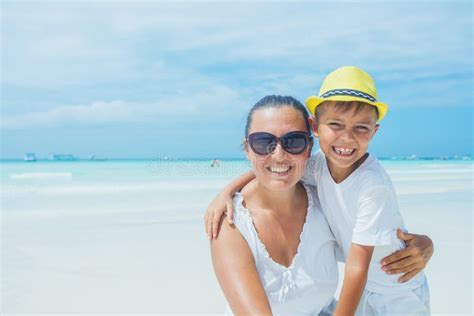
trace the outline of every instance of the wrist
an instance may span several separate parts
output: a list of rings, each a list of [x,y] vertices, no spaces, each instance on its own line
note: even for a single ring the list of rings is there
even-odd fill
[[[235,191],[234,191],[230,189],[224,189],[219,195],[219,197],[223,198],[227,200],[227,199],[232,197]]]

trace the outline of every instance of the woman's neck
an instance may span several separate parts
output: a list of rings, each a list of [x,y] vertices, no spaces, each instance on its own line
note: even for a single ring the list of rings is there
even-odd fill
[[[260,208],[270,210],[276,214],[274,215],[285,216],[290,216],[293,214],[298,202],[300,197],[298,193],[301,188],[297,188],[301,185],[296,184],[286,190],[276,191],[270,189],[262,184],[256,179],[247,186],[241,191],[244,196],[244,199],[249,203]]]

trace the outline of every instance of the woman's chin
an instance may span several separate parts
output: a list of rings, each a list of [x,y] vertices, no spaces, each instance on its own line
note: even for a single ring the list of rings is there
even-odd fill
[[[290,189],[296,185],[298,181],[298,178],[292,177],[271,177],[266,179],[262,179],[261,183],[263,184],[269,189],[273,191],[285,191]]]

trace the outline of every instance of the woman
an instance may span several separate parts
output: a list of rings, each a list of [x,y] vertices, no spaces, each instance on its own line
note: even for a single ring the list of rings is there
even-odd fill
[[[336,243],[322,212],[314,189],[300,183],[313,143],[306,110],[303,105],[292,97],[268,96],[258,102],[248,114],[244,147],[256,178],[239,193],[235,194],[233,199],[235,228],[223,221],[219,237],[211,242],[212,259],[216,275],[229,305],[227,311],[239,315],[255,314],[260,315],[279,314],[292,315],[316,315],[331,303],[337,284],[338,275],[335,254]]]

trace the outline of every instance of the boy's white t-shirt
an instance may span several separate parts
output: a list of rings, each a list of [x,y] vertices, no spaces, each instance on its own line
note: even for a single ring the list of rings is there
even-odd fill
[[[332,231],[342,251],[342,262],[346,260],[352,243],[363,245],[375,246],[369,269],[366,289],[372,292],[384,294],[400,293],[417,288],[425,282],[425,277],[422,272],[410,280],[404,283],[397,283],[401,274],[390,275],[385,273],[381,268],[380,260],[390,254],[405,247],[404,243],[396,237],[396,228],[405,229],[402,217],[399,212],[397,200],[393,185],[387,173],[375,158],[370,156],[347,178],[337,185],[330,174],[323,151],[319,151],[309,159],[303,179],[306,183],[316,185],[322,208]]]

